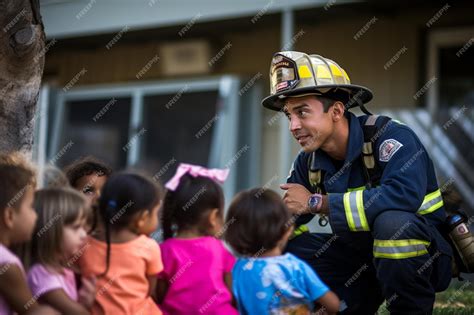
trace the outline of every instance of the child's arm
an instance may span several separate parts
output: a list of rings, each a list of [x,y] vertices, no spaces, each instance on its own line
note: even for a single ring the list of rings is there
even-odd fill
[[[299,277],[297,277],[301,283],[301,287],[305,287],[311,298],[316,300],[314,301],[322,306],[320,310],[315,314],[336,314],[339,310],[339,305],[340,301],[337,295],[331,291],[329,289],[322,281],[317,275],[315,271],[308,265],[300,260],[296,260],[300,265],[298,272]]]
[[[321,314],[335,314],[339,311],[340,301],[337,295],[331,291],[328,291],[321,297],[315,302],[319,303],[322,307],[322,311],[323,310],[326,312]]]
[[[147,278],[149,285],[149,295],[157,304],[159,300],[157,297],[157,284],[158,274],[163,271],[163,264],[161,256],[161,252],[159,244],[155,240],[148,238],[145,245],[146,251],[149,255],[147,258],[147,265],[146,270]]]
[[[164,300],[164,296],[165,297],[169,286],[167,280],[159,278],[157,279],[156,290],[156,300],[158,304],[162,304]]]
[[[87,309],[91,309],[95,301],[96,289],[96,278],[94,277],[82,277],[81,282],[81,287],[78,293],[78,299],[79,303],[87,308]]]
[[[36,299],[33,296],[27,284],[23,273],[17,265],[11,264],[6,265],[2,265],[2,270],[6,270],[4,272],[0,272],[0,296],[4,297],[7,303],[13,311],[21,315],[26,314],[32,314],[53,315],[58,313],[48,307],[40,306]]]
[[[224,245],[224,244],[221,240],[219,243],[221,247],[223,255],[223,265],[224,277],[224,281],[231,295],[231,299],[232,306],[236,307],[237,309],[237,305],[236,300],[233,293],[232,274],[232,270],[236,262],[236,259],[229,251]]]
[[[228,272],[224,274],[224,281],[226,285],[226,286],[231,294],[232,298],[232,304],[235,308],[236,306],[236,302],[233,294],[232,283],[232,273],[230,272]]]
[[[40,296],[40,301],[51,306],[57,310],[62,314],[83,315],[89,315],[90,313],[84,306],[79,303],[74,301],[65,293],[63,289],[54,289],[56,290],[49,291]]]
[[[147,276],[147,277],[149,284],[149,294],[156,303],[157,300],[156,295],[157,277],[156,275],[151,275],[153,276]]]

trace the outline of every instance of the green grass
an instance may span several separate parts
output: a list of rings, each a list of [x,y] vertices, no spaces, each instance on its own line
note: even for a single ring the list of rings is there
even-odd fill
[[[433,313],[439,315],[457,314],[464,315],[470,315],[474,314],[474,287],[472,283],[466,280],[462,282],[455,280],[453,280],[450,286],[447,290],[436,295],[435,308]]]
[[[454,279],[446,291],[436,294],[436,298],[433,313],[435,315],[474,315],[474,284],[468,281],[460,282]],[[383,303],[378,312],[378,315],[390,315]]]

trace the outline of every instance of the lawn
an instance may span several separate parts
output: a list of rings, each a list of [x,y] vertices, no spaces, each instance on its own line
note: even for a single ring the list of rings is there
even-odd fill
[[[474,315],[474,284],[468,280],[461,282],[453,279],[449,288],[445,291],[437,294],[433,314],[436,315]],[[389,313],[386,309],[384,303],[378,311],[378,315],[389,315]]]

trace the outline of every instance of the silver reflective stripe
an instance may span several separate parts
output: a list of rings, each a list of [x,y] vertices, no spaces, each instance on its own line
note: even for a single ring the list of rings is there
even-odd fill
[[[357,196],[356,192],[351,192],[349,196],[350,206],[350,208],[352,215],[355,227],[358,230],[363,230],[362,226],[361,219],[359,216],[357,205],[356,196]]]
[[[366,125],[368,126],[375,125],[375,123],[378,117],[378,115],[372,115],[368,117],[365,124]]]
[[[374,258],[391,259],[404,259],[416,257],[428,254],[428,247],[431,243],[429,241],[416,239],[390,240],[380,240],[374,239],[374,245],[373,252]]]
[[[425,251],[426,249],[426,245],[422,244],[415,244],[417,245],[412,245],[400,246],[392,247],[374,246],[374,251],[378,253],[391,254],[408,253]]]
[[[422,205],[419,209],[418,211],[420,212],[428,209],[436,204],[441,201],[442,201],[442,196],[439,196],[423,204]]]

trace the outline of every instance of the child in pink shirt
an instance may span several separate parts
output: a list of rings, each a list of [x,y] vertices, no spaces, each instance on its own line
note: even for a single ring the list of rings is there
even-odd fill
[[[158,299],[164,314],[178,315],[183,314],[223,314],[230,315],[238,313],[234,306],[231,291],[231,271],[236,260],[217,237],[223,234],[223,211],[224,199],[222,189],[215,181],[223,182],[227,176],[229,170],[210,170],[197,166],[182,163],[178,168],[176,175],[165,185],[168,189],[163,208],[162,224],[165,241],[160,245],[163,259],[164,269],[158,276]]]
[[[15,162],[14,157],[2,155],[0,158],[0,315],[25,314],[57,314],[52,308],[40,306],[37,300],[32,294],[27,284],[25,272],[23,266],[18,257],[13,254],[9,248],[29,241],[33,232],[37,219],[37,215],[33,207],[34,193],[36,182],[34,170],[23,166],[21,161]]]
[[[86,245],[86,232],[85,227],[88,210],[84,196],[71,188],[48,188],[35,192],[35,207],[38,215],[38,219],[32,241],[32,266],[28,271],[28,283],[33,294],[42,303],[49,305],[64,314],[89,314],[95,297],[95,279],[82,278],[82,285],[79,293],[76,287],[76,280],[72,268]]]

